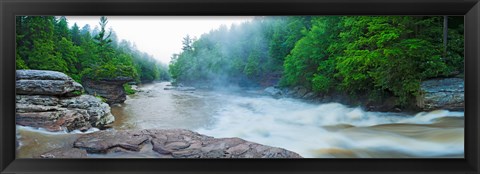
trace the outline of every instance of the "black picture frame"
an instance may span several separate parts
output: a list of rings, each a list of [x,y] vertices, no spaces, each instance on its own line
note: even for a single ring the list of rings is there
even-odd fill
[[[1,21],[0,74],[0,173],[9,173],[389,173],[399,174],[404,173],[457,173],[468,174],[479,173],[479,136],[478,132],[479,120],[479,97],[478,93],[480,69],[480,6],[479,0],[227,0],[100,0],[0,0]],[[465,15],[465,159],[459,159],[197,159],[39,159],[15,159],[15,15],[109,15],[133,15],[137,16],[152,15],[282,15]]]

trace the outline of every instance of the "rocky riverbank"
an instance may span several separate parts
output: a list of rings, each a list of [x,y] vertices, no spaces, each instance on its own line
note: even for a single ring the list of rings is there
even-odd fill
[[[78,129],[83,131],[93,127],[102,128],[113,122],[114,118],[110,111],[110,107],[99,99],[90,95],[82,95],[83,87],[68,76],[60,72],[39,70],[16,70],[16,124],[24,126],[28,126],[45,129],[49,131],[70,131]]]
[[[132,157],[145,157],[138,154],[147,152],[158,158],[301,158],[299,154],[280,148],[267,146],[237,138],[214,138],[184,129],[156,129],[134,130],[118,130],[108,129],[86,134],[67,134],[63,144],[60,148],[58,146],[36,157],[45,158],[85,158],[95,156],[108,156],[113,154],[117,157],[127,158]],[[53,71],[33,70],[18,70],[16,80],[16,124],[26,126],[43,129],[54,132],[59,131],[88,130],[93,127],[102,129],[108,127],[115,119],[108,104],[93,96],[83,94],[84,87],[65,74]],[[105,90],[105,96],[116,96],[114,102],[118,99],[118,93],[108,94],[113,90]],[[177,90],[191,91],[195,88],[181,87]],[[110,83],[111,87],[121,85],[118,81]],[[101,86],[106,84],[94,84],[95,88]],[[17,140],[17,147],[21,144]],[[87,83],[93,85],[93,81]]]
[[[433,79],[425,81],[421,83],[421,94],[415,99],[417,104],[409,106],[408,110],[423,111],[429,111],[441,109],[460,111],[464,110],[464,80],[460,78],[441,78],[437,79]],[[275,86],[264,88],[264,94],[277,98],[287,97],[300,99],[316,103],[337,102],[350,105],[358,105],[369,111],[390,112],[399,112],[403,110],[395,104],[395,97],[386,98],[381,101],[373,102],[368,100],[368,97],[360,97],[353,99],[346,94],[336,93],[322,94],[311,91],[301,85],[293,88],[283,88]]]
[[[238,138],[215,138],[184,129],[147,129],[145,130],[126,130],[118,131],[112,130],[100,131],[80,136],[73,144],[73,147],[69,147],[53,150],[40,155],[41,158],[85,158],[92,154],[100,154],[107,155],[115,153],[125,157],[133,157],[141,151],[150,151],[155,154],[157,158],[302,158],[296,153],[280,148],[267,146],[251,142]]]

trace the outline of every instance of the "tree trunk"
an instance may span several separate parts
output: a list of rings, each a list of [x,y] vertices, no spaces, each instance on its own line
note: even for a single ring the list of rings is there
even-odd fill
[[[447,53],[447,46],[448,30],[448,16],[444,16],[443,25],[443,44],[444,48],[443,53],[443,58],[446,59]]]

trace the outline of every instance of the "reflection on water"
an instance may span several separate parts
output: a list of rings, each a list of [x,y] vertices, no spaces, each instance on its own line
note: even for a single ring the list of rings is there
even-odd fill
[[[384,158],[423,157],[447,157],[464,158],[464,121],[463,112],[452,112],[443,110],[419,113],[415,115],[396,113],[366,112],[359,108],[351,108],[338,103],[312,104],[293,99],[275,99],[270,97],[258,95],[258,91],[205,91],[199,90],[192,92],[165,90],[167,83],[156,83],[139,87],[143,91],[129,97],[125,103],[117,106],[112,106],[112,113],[117,118],[112,128],[117,129],[183,128],[188,129],[214,137],[237,137],[262,144],[284,148],[296,152],[305,157],[336,158],[367,157]],[[55,148],[71,145],[78,134],[73,133],[49,134],[27,128],[20,128],[18,132],[21,145],[19,149],[18,157],[35,157],[42,153]],[[146,146],[138,153],[122,152],[108,155],[88,155],[95,158],[112,157],[130,157],[141,158],[146,157],[163,158]]]
[[[161,128],[174,128],[195,129],[206,126],[212,122],[212,116],[220,105],[220,100],[216,99],[215,96],[208,92],[194,91],[196,92],[184,92],[180,91],[164,90],[166,83],[158,83],[147,85],[142,87],[143,92],[130,96],[125,103],[119,106],[112,106],[112,114],[116,116],[116,121],[113,126],[117,129],[138,129]]]

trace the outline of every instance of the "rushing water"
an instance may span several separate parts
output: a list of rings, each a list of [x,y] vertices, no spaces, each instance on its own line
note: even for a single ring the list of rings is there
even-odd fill
[[[464,157],[464,113],[441,110],[415,114],[375,112],[366,112],[359,108],[353,108],[337,103],[313,104],[294,99],[275,99],[271,97],[260,95],[261,91],[249,90],[211,91],[198,90],[191,92],[184,91],[164,90],[168,83],[156,83],[147,85],[141,87],[142,92],[129,96],[124,104],[112,106],[112,112],[116,118],[113,129],[184,128],[218,138],[225,137],[237,137],[262,144],[284,148],[298,153],[304,157],[318,157],[322,158],[337,157],[358,157],[391,158],[414,157]],[[72,143],[78,134],[72,133],[48,134],[26,128],[19,128],[19,139],[21,143],[19,157],[29,157],[52,148]]]

